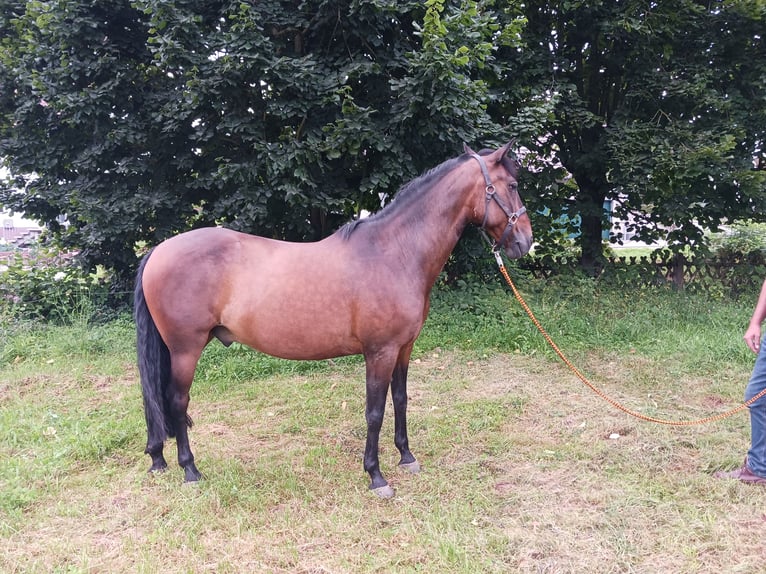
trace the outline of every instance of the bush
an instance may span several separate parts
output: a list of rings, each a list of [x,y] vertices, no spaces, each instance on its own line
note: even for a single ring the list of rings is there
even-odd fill
[[[752,256],[760,255],[761,259],[766,258],[766,223],[739,222],[732,225],[730,232],[713,234],[710,238],[710,249],[715,252],[719,258],[726,259],[735,256]]]
[[[708,264],[718,270],[718,277],[722,283],[731,287],[732,294],[736,295],[750,287],[756,287],[760,285],[766,275],[766,224],[750,222],[739,222],[732,225],[729,232],[712,235],[710,239],[712,254]]]
[[[0,267],[0,317],[11,317],[21,319],[38,319],[65,324],[92,321],[107,301],[109,290],[109,279],[104,273],[89,273],[78,266],[70,256],[52,249],[41,249],[29,254],[16,253],[12,259]]]

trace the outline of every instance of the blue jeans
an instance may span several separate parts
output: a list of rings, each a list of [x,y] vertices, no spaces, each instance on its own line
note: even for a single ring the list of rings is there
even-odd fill
[[[762,477],[766,477],[766,395],[750,405],[751,439],[751,446],[748,452],[748,465],[752,472]],[[745,401],[749,400],[766,388],[766,341],[762,341],[750,379],[745,391]]]

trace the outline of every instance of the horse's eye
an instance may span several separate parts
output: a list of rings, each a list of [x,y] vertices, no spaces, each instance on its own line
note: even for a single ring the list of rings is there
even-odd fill
[[[517,192],[518,188],[518,183],[514,182],[510,182],[508,185],[509,189],[513,192]]]

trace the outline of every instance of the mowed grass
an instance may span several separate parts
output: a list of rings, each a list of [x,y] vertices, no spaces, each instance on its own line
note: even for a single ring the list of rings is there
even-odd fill
[[[192,446],[205,481],[184,486],[172,440],[165,449],[171,468],[163,474],[148,476],[142,405],[134,358],[132,325],[127,318],[100,326],[51,327],[5,323],[0,350],[0,572],[291,572],[316,573],[419,572],[588,572],[756,572],[762,568],[766,545],[758,535],[766,519],[766,489],[711,479],[714,470],[739,466],[749,443],[749,426],[746,412],[710,425],[676,428],[643,423],[612,408],[585,388],[547,347],[507,289],[476,287],[438,295],[413,357],[409,381],[409,441],[424,470],[416,476],[398,470],[390,404],[381,436],[381,464],[397,496],[381,501],[369,493],[361,461],[365,441],[363,363],[358,357],[303,363],[276,360],[237,346],[210,345],[203,356],[192,391]],[[604,292],[587,281],[547,283],[517,280],[535,313],[562,349],[596,384],[633,409],[671,419],[697,419],[738,405],[754,359],[741,341],[756,295],[735,302],[667,291]]]

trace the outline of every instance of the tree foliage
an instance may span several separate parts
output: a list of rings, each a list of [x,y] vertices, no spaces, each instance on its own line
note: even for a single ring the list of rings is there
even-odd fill
[[[763,39],[764,4],[758,0],[643,2],[560,2],[339,0],[187,1],[133,0],[6,1],[0,5],[0,155],[14,177],[0,187],[0,204],[47,222],[64,244],[80,249],[86,264],[103,263],[127,277],[135,265],[137,243],[152,244],[191,227],[219,224],[267,236],[298,240],[318,239],[364,209],[374,210],[405,181],[460,151],[461,142],[490,145],[518,135],[530,173],[524,180],[529,210],[579,218],[583,263],[596,264],[600,253],[604,200],[621,198],[620,209],[637,217],[634,231],[646,239],[658,236],[658,225],[673,226],[672,240],[681,245],[699,242],[703,227],[715,228],[725,217],[763,217],[766,68]],[[545,245],[551,221],[535,213],[535,232]],[[64,212],[70,220],[66,230],[55,219]]]
[[[766,199],[764,149],[766,133],[766,52],[763,35],[766,7],[763,2],[675,0],[671,2],[555,2],[533,0],[525,4],[524,45],[516,79],[522,86],[507,103],[510,117],[515,115],[536,161],[559,162],[564,170],[547,169],[541,194],[554,216],[579,216],[583,265],[597,265],[601,252],[605,200],[617,200],[617,215],[635,222],[631,231],[646,240],[656,239],[672,228],[669,240],[677,248],[700,243],[704,228],[716,229],[721,222],[746,215],[762,218]],[[543,131],[531,132],[541,123],[531,120],[542,119]]]
[[[616,120],[609,147],[615,165],[611,180],[628,197],[622,208],[646,214],[636,231],[651,239],[653,228],[645,223],[659,223],[672,228],[669,239],[675,246],[700,245],[704,229],[716,231],[722,221],[754,217],[763,220],[766,204],[766,48],[762,35],[766,25],[766,4],[747,2],[694,3],[681,1],[676,15],[665,13],[650,14],[652,20],[643,26],[651,26],[654,21],[671,21],[671,26],[663,26],[661,35],[652,27],[655,43],[661,42],[662,51],[642,50],[641,58],[650,63],[636,78],[635,86],[625,92],[625,104]]]
[[[152,244],[187,228],[217,223],[268,236],[295,239],[318,239],[362,209],[375,209],[405,181],[459,151],[462,141],[498,139],[501,130],[487,114],[487,85],[475,73],[491,59],[492,41],[501,29],[490,13],[479,12],[476,1],[448,7],[442,2],[353,1],[171,2],[153,0],[90,2],[76,0],[6,3],[2,15],[0,150],[16,179],[0,193],[0,203],[52,223],[61,212],[70,218],[63,241],[84,249],[85,259],[128,271],[135,263],[135,244],[141,240]]]

